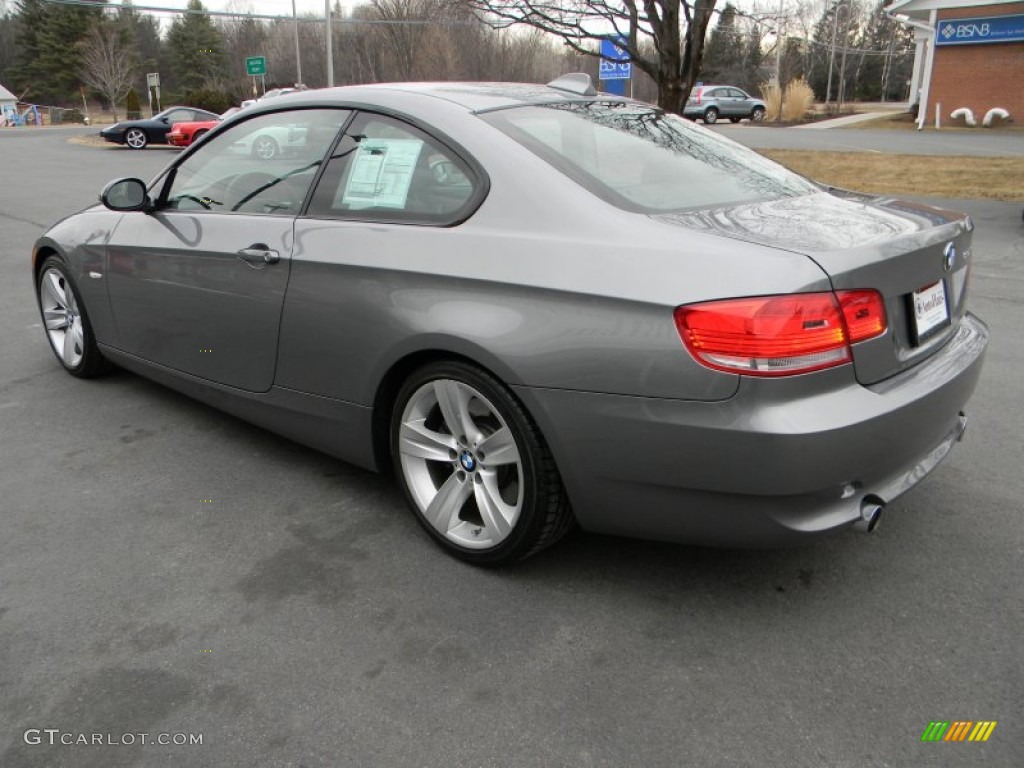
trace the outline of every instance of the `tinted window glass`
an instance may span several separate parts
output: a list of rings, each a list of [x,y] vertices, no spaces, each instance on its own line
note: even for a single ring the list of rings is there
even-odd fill
[[[601,198],[627,210],[649,213],[662,213],[781,198],[818,191],[812,183],[744,147],[678,117],[645,105],[595,102],[584,104],[562,104],[518,107],[489,113],[481,117]]]
[[[311,201],[307,215],[319,217],[443,224],[462,219],[474,200],[478,183],[472,171],[456,154],[436,140],[411,125],[389,117],[365,113],[356,118],[331,158]]]
[[[271,113],[246,120],[207,140],[174,170],[164,208],[176,210],[208,210],[226,213],[256,213],[293,216],[297,214],[325,154],[350,113],[344,110],[312,109]]]

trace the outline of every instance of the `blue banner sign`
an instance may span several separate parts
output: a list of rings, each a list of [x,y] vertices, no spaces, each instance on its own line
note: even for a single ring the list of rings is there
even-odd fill
[[[996,17],[984,17],[961,19],[943,19],[938,22],[936,37],[936,45],[940,46],[1024,41],[1024,15],[1008,15]]]
[[[602,39],[601,44],[601,57],[599,69],[599,79],[604,80],[629,80],[631,76],[631,65],[628,54],[620,47],[625,41],[623,37],[615,39]]]

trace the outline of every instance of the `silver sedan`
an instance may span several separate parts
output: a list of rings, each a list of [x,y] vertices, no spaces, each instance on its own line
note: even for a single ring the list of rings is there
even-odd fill
[[[908,202],[823,188],[707,130],[640,102],[596,93],[585,76],[567,76],[547,86],[439,83],[349,87],[288,95],[253,106],[220,124],[149,183],[125,178],[107,185],[98,204],[57,224],[38,240],[31,263],[47,336],[59,363],[74,376],[96,376],[113,363],[364,468],[393,471],[423,529],[448,552],[476,564],[492,565],[519,560],[555,542],[575,524],[592,531],[715,545],[775,546],[850,527],[872,530],[886,504],[913,487],[940,462],[964,431],[964,408],[980,376],[988,331],[967,309],[972,222],[961,214]],[[266,159],[232,149],[275,131],[294,137],[288,151]]]

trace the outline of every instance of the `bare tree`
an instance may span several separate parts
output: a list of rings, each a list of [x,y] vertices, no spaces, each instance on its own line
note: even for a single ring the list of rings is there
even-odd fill
[[[527,25],[560,37],[567,46],[579,54],[600,57],[600,52],[595,43],[611,38],[621,40],[620,47],[629,57],[635,67],[650,76],[657,86],[659,106],[673,112],[680,113],[700,71],[707,28],[717,0],[465,0],[485,22],[498,27],[512,23]]]
[[[122,31],[114,24],[106,22],[99,22],[90,29],[86,36],[79,44],[80,48],[84,82],[110,102],[115,121],[117,120],[116,111],[116,104],[126,97],[134,81],[136,66],[134,52],[130,46],[126,45],[122,37]]]

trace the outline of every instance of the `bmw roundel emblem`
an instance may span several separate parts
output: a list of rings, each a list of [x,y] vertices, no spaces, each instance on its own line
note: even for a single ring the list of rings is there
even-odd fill
[[[954,244],[951,240],[944,249],[943,260],[943,267],[945,272],[950,272],[955,264],[956,258],[956,249]]]
[[[460,463],[464,470],[471,473],[476,467],[476,462],[473,456],[468,451],[464,451],[460,456]]]

